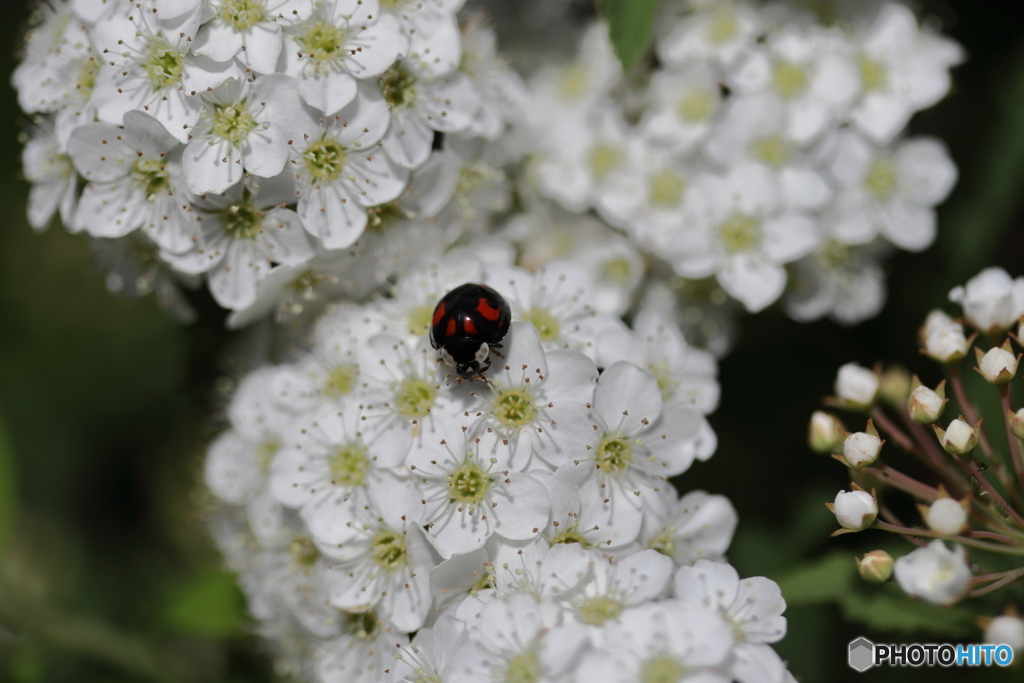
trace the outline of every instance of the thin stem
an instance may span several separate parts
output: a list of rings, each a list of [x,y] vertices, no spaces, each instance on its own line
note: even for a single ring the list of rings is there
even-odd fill
[[[949,374],[949,383],[952,387],[953,391],[962,413],[969,424],[974,427],[978,422],[978,415],[974,408],[973,404],[969,401],[962,383],[959,370],[955,365],[947,366]],[[980,442],[983,452],[987,457],[991,459],[993,454],[993,450],[986,434],[984,427],[979,430]]]
[[[876,520],[873,526],[877,528],[895,533],[913,536],[919,536],[946,540],[1001,554],[1024,555],[1024,548],[1014,548],[987,542],[974,540],[963,536],[948,536],[931,530],[915,529],[897,526]]]
[[[911,452],[915,451],[914,443],[912,439],[903,432],[885,413],[881,408],[876,406],[871,413],[872,420],[880,426],[885,433],[889,436],[904,450]]]
[[[930,502],[934,501],[938,496],[937,490],[922,483],[884,463],[876,462],[877,467],[868,467],[863,470],[869,472],[903,491],[923,500]]]
[[[952,465],[947,454],[939,449],[934,440],[934,435],[929,433],[923,426],[912,421],[906,411],[901,411],[901,417],[921,451],[927,454],[931,467],[946,479],[946,484],[958,488],[961,496],[971,492],[971,487]]]
[[[979,483],[989,494],[997,505],[1003,508],[1008,516],[1010,516],[1020,527],[1024,528],[1024,518],[1014,508],[1009,505],[990,482],[986,478],[978,465],[977,461],[972,457],[969,466],[971,472]]]
[[[1012,413],[1010,388],[1009,384],[999,385],[999,389],[1003,411],[1004,422],[1011,454],[1011,459],[1019,482],[1023,491],[1024,489],[1024,460],[1022,457],[1018,440],[1012,429],[1007,413]]]
[[[879,515],[887,522],[893,525],[902,527],[905,526],[893,512],[886,506],[880,505]],[[903,535],[903,538],[912,544],[918,547],[924,547],[927,545],[925,541],[910,535]]]
[[[1001,579],[983,588],[973,591],[968,595],[971,597],[977,597],[988,593],[998,589],[1015,581],[1024,575],[1024,567],[1007,573],[1008,575]]]
[[[1006,535],[993,532],[977,530],[968,530],[962,533],[965,537],[972,538],[987,538],[1009,544],[1024,547],[1024,541],[1007,536]]]

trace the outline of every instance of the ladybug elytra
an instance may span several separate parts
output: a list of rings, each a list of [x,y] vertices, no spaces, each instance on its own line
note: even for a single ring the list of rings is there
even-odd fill
[[[467,283],[450,290],[438,303],[433,313],[430,331],[430,340],[434,349],[439,349],[442,360],[463,378],[470,379],[481,374],[490,367],[490,353],[492,349],[501,347],[501,342],[508,332],[511,316],[510,308],[504,298],[492,288],[481,284]]]

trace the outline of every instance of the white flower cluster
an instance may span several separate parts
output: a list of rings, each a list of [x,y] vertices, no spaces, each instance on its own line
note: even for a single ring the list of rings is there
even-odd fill
[[[709,354],[687,346],[678,328],[644,311],[631,330],[596,305],[602,294],[580,269],[555,261],[533,273],[457,250],[400,278],[390,296],[334,307],[314,326],[310,346],[287,363],[258,369],[242,379],[228,409],[229,428],[211,444],[206,463],[206,483],[223,504],[215,534],[250,601],[262,633],[276,642],[283,667],[302,678],[326,683],[392,681],[673,681],[696,675],[700,680],[757,682],[793,680],[770,644],[785,635],[784,602],[775,583],[760,577],[743,580],[722,559],[738,519],[728,499],[696,490],[680,497],[668,480],[714,452],[717,441],[704,416],[717,404],[716,362]],[[435,304],[448,290],[467,281],[488,283],[510,303],[513,323],[483,381],[460,381],[438,358],[427,337]]]
[[[885,278],[878,258],[892,247],[921,252],[936,238],[935,207],[948,195],[958,174],[941,141],[929,137],[903,138],[902,132],[913,113],[937,103],[950,89],[949,69],[964,60],[960,46],[922,26],[906,5],[849,2],[851,14],[826,27],[811,13],[778,2],[761,5],[742,0],[664,2],[656,24],[656,57],[624,75],[601,23],[587,30],[575,62],[541,68],[528,84],[531,98],[515,138],[529,158],[526,181],[536,193],[575,213],[593,210],[682,280],[715,279],[705,291],[724,299],[723,291],[754,313],[778,300],[788,288],[784,308],[797,321],[828,316],[848,325],[876,315],[885,301]],[[683,314],[682,322],[695,325],[694,315]],[[692,288],[676,293],[687,301]]]
[[[486,143],[502,135],[522,85],[496,54],[494,34],[479,20],[456,23],[462,0],[50,0],[42,6],[13,79],[23,111],[38,116],[24,151],[24,173],[32,184],[28,217],[34,228],[43,230],[58,211],[67,229],[127,245],[102,251],[141,258],[147,272],[159,265],[164,274],[139,278],[137,263],[113,268],[114,287],[140,295],[174,279],[205,278],[217,303],[236,312],[230,323],[241,326],[279,305],[279,313],[302,309],[317,288],[363,295],[404,264],[440,251],[483,218],[475,209],[507,201],[504,174],[480,158]]]

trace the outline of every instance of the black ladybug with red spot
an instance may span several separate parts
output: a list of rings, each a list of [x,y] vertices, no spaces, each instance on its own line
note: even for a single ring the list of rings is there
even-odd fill
[[[453,367],[462,378],[470,379],[480,375],[491,366],[490,353],[492,349],[501,347],[501,342],[508,332],[511,316],[509,305],[499,293],[485,284],[466,283],[448,292],[437,305],[433,313],[429,339],[434,349],[439,349],[441,358],[448,366]]]

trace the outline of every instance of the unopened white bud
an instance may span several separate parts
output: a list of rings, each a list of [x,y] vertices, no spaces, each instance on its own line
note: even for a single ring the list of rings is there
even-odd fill
[[[872,464],[878,457],[883,442],[876,433],[858,432],[847,436],[843,444],[843,458],[850,467],[859,468]]]
[[[821,411],[815,411],[812,415],[808,431],[808,442],[811,449],[819,453],[833,453],[842,443],[843,439],[842,434],[845,430],[844,425],[835,415]]]
[[[882,583],[888,580],[892,575],[894,564],[894,560],[890,554],[883,550],[875,550],[865,554],[863,558],[855,558],[859,574],[866,581],[870,583]]]
[[[965,336],[963,326],[957,323],[944,313],[936,310],[931,312],[920,332],[924,353],[938,362],[945,364],[957,362],[966,356],[972,341]]]
[[[940,605],[950,605],[961,599],[969,589],[972,576],[963,547],[957,546],[956,550],[949,550],[941,540],[934,540],[924,548],[919,548],[896,560],[894,570],[895,577],[902,590],[909,595]]]
[[[893,365],[886,368],[881,374],[879,396],[887,404],[897,408],[903,407],[912,388],[912,379],[910,374],[903,366]]]
[[[942,380],[935,391],[923,385],[916,386],[911,393],[907,401],[908,414],[913,421],[920,424],[928,424],[933,422],[941,416],[946,402],[944,388],[946,382]]]
[[[976,349],[978,360],[978,372],[989,382],[995,384],[1004,384],[1012,380],[1016,373],[1020,356],[1014,357],[1008,342],[1002,347],[994,347],[982,355],[980,350]]]
[[[991,620],[985,629],[984,641],[987,643],[1008,645],[1016,653],[1024,652],[1024,620],[1018,617],[1010,615],[1002,615]]]
[[[835,381],[834,388],[837,397],[846,406],[856,409],[867,409],[873,404],[880,388],[879,376],[873,371],[852,362],[840,367]]]
[[[1016,437],[1020,439],[1024,439],[1024,408],[1021,408],[1015,413],[1008,411],[1005,417],[1009,421],[1011,429]]]
[[[923,508],[922,516],[930,529],[947,536],[954,536],[960,533],[967,525],[968,512],[963,503],[947,497],[937,498],[928,508]]]
[[[965,286],[959,286],[950,291],[950,300],[961,304],[966,318],[977,329],[988,334],[995,334],[1005,331],[1018,321],[1021,311],[1018,307],[1014,291],[1014,281],[1004,269],[993,267],[984,270],[967,282]]]
[[[945,431],[937,426],[933,426],[942,447],[948,452],[955,455],[963,455],[969,453],[977,446],[979,439],[978,429],[971,427],[961,416],[950,423]]]
[[[828,506],[835,515],[840,526],[851,531],[859,531],[869,527],[874,523],[878,513],[878,507],[874,496],[863,490],[839,491],[834,503]]]

